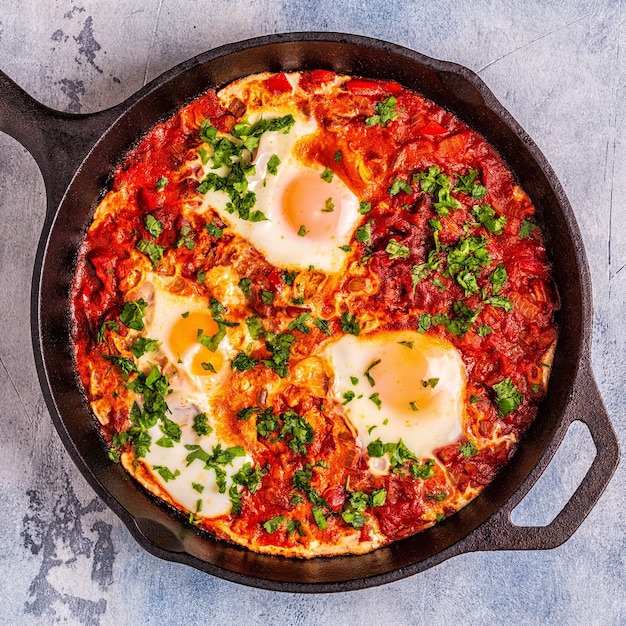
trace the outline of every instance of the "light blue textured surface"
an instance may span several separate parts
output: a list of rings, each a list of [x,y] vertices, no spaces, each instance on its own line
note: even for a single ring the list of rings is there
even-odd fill
[[[42,177],[29,154],[14,140],[0,133],[0,493],[0,624],[242,624],[549,624],[626,624],[624,471],[622,466],[588,519],[564,546],[550,551],[480,553],[460,556],[413,577],[375,589],[332,595],[278,594],[228,583],[180,565],[160,561],[140,549],[118,519],[99,501],[70,461],[53,428],[40,393],[30,346],[29,295],[33,258],[46,209]],[[625,2],[517,0],[359,2],[355,0],[320,0],[316,2],[153,0],[66,1],[0,0],[0,67],[32,95],[55,109],[87,113],[118,103],[165,70],[216,45],[265,34],[305,30],[338,31],[378,37],[444,60],[455,61],[477,72],[544,152],[563,184],[582,230],[592,275],[595,301],[593,351],[595,376],[620,439],[626,431],[623,410],[626,400],[623,317],[626,303],[626,69]],[[548,523],[575,488],[595,454],[587,429],[576,423],[541,481],[514,513],[516,523]]]

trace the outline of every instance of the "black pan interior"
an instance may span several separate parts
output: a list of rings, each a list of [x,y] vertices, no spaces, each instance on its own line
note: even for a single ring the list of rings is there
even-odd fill
[[[338,591],[380,584],[420,571],[470,547],[469,534],[497,511],[520,487],[544,454],[551,455],[559,444],[552,439],[563,417],[590,330],[590,290],[580,238],[568,203],[556,179],[539,150],[472,72],[454,64],[436,61],[400,47],[361,37],[313,33],[270,37],[228,46],[201,56],[169,72],[140,93],[96,145],[79,168],[62,201],[48,239],[41,270],[37,311],[38,343],[47,382],[43,389],[59,433],[82,473],[146,549],[163,558],[180,561],[226,579],[250,585],[290,591]],[[304,561],[259,555],[199,533],[144,492],[120,467],[110,463],[96,426],[76,382],[70,342],[69,292],[77,250],[114,165],[146,130],[207,89],[258,71],[325,68],[366,77],[393,79],[437,102],[483,134],[502,154],[537,207],[546,238],[562,302],[558,320],[561,333],[549,395],[515,455],[484,493],[459,513],[430,530],[366,555],[315,559]]]

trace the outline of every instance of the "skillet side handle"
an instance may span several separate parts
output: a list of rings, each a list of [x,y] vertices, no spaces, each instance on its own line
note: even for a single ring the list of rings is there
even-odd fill
[[[551,549],[560,546],[571,537],[591,511],[608,484],[619,462],[620,454],[619,443],[596,384],[590,365],[588,361],[579,370],[575,393],[570,402],[562,431],[562,437],[573,421],[581,421],[587,425],[596,448],[596,456],[580,484],[570,499],[550,524],[543,526],[517,526],[511,522],[510,514],[519,501],[508,502],[478,530],[472,548],[476,550],[526,550]]]
[[[43,175],[47,196],[47,221],[51,220],[53,214],[60,202],[76,170],[94,144],[119,115],[120,106],[97,113],[85,115],[64,113],[47,107],[33,98],[10,78],[0,70],[0,131],[7,133],[24,146],[36,161]]]

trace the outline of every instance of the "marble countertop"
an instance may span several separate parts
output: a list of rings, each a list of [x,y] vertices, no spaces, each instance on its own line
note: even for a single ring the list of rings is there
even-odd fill
[[[97,497],[70,460],[52,424],[40,391],[32,354],[29,321],[30,284],[35,252],[45,215],[45,191],[42,176],[29,152],[8,135],[0,133],[0,421],[3,433],[0,442],[0,624],[191,624],[326,624],[616,624],[626,624],[625,474],[622,465],[586,521],[563,546],[547,551],[506,551],[465,554],[398,582],[366,590],[326,595],[285,594],[245,587],[151,556],[138,546],[119,519]],[[88,114],[121,102],[163,71],[217,45],[273,33],[311,30],[355,33],[379,38],[474,69],[539,146],[555,170],[571,202],[583,236],[593,281],[594,303],[592,358],[597,382],[620,440],[626,432],[623,409],[626,404],[626,335],[622,328],[626,296],[626,29],[624,0],[557,1],[515,0],[358,2],[354,0],[274,2],[266,0],[139,0],[20,2],[0,1],[0,68],[36,99],[55,109]],[[551,521],[578,485],[596,453],[586,425],[574,423],[545,474],[512,514],[515,524],[545,525]]]

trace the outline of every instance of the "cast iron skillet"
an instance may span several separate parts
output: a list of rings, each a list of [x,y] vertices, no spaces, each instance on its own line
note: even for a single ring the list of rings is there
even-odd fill
[[[6,76],[0,73],[0,129],[16,138],[31,152],[41,169],[46,185],[48,208],[35,266],[32,293],[32,331],[35,357],[45,400],[60,436],[76,465],[101,498],[115,511],[142,547],[158,557],[186,564],[231,581],[268,589],[295,592],[330,592],[369,587],[410,576],[458,554],[479,550],[554,548],[568,539],[587,516],[609,481],[619,459],[618,443],[595,383],[590,364],[592,317],[591,283],[581,238],[568,200],[548,163],[535,145],[476,75],[461,66],[436,60],[398,46],[359,36],[328,33],[298,33],[264,37],[229,45],[204,53],[162,75],[122,104],[91,116],[70,115],[53,111],[33,100]],[[427,531],[365,555],[315,559],[307,561],[260,555],[201,534],[142,490],[121,467],[110,462],[96,426],[77,385],[70,342],[69,292],[78,248],[113,166],[145,131],[206,89],[258,71],[324,68],[367,77],[393,79],[444,106],[481,133],[501,152],[538,208],[562,302],[558,318],[560,333],[549,393],[513,458],[481,495],[460,512]],[[597,450],[594,462],[571,499],[547,527],[521,527],[511,524],[510,512],[534,484],[554,454],[570,424],[578,419],[588,426]]]

